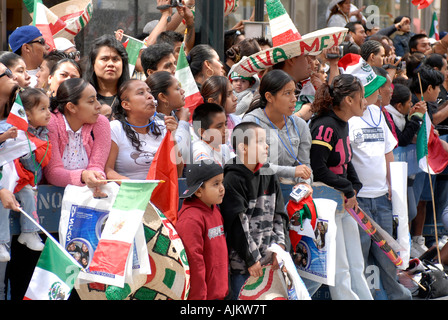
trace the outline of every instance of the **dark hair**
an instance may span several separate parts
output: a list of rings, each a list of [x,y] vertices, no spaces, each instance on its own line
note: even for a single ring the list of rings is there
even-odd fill
[[[254,38],[258,43],[260,47],[263,46],[267,46],[271,47],[273,46],[271,40],[267,39],[269,38],[263,37],[258,37]]]
[[[192,118],[193,122],[193,126],[195,133],[199,135],[198,133],[201,128],[205,130],[209,130],[211,123],[212,125],[213,117],[218,113],[225,113],[224,108],[217,104],[213,103],[207,103],[207,102],[198,106],[194,109]]]
[[[215,101],[220,100],[220,105],[225,109],[226,98],[227,92],[228,78],[224,76],[213,76],[206,79],[202,85],[200,92],[203,98],[204,102],[207,102],[210,97]]]
[[[108,47],[114,49],[122,59],[122,73],[118,81],[117,86],[117,90],[121,85],[121,84],[130,78],[129,70],[128,55],[124,47],[113,35],[106,34],[94,40],[87,61],[86,69],[84,73],[84,79],[94,86],[95,89],[98,89],[98,82],[97,77],[94,71],[94,64],[99,52],[102,47]]]
[[[242,122],[237,125],[234,128],[232,132],[231,138],[232,146],[235,151],[237,151],[237,148],[238,144],[242,142],[244,145],[248,145],[249,141],[250,140],[248,139],[252,137],[251,133],[254,131],[250,129],[262,128],[260,125],[254,122]]]
[[[19,55],[15,53],[6,51],[2,51],[4,52],[0,52],[0,63],[3,63],[7,68],[11,68],[17,64],[18,60],[23,60],[23,58]]]
[[[331,85],[325,83],[318,88],[315,95],[315,99],[312,104],[311,107],[312,112],[317,114],[318,116],[326,114],[330,111],[340,106],[344,98],[348,96],[353,97],[357,93],[362,94],[363,86],[360,80],[356,77],[350,74],[342,74],[335,77]]]
[[[66,103],[70,102],[77,105],[81,97],[84,90],[90,83],[81,78],[72,78],[66,80],[59,85],[57,92],[55,97],[50,98],[50,108],[53,113],[55,113],[56,109],[62,114],[64,114]]]
[[[68,58],[64,58],[58,61],[51,67],[49,75],[54,75],[55,72],[60,68],[62,64],[67,62],[72,64],[77,70],[80,75],[81,78],[82,76],[82,71],[80,66],[75,60]]]
[[[213,54],[215,51],[210,45],[206,44],[200,44],[195,46],[191,49],[187,58],[192,73],[194,77],[202,72],[202,69],[204,62],[213,59]]]
[[[44,59],[47,63],[47,67],[50,71],[56,63],[60,60],[67,58],[68,58],[66,54],[62,51],[54,50],[44,56]],[[82,73],[83,72],[79,73],[82,74]]]
[[[255,96],[250,105],[248,110],[247,110],[246,114],[258,108],[265,108],[267,103],[265,95],[268,91],[269,92],[274,95],[284,88],[289,82],[294,81],[290,75],[284,71],[279,69],[275,69],[266,73],[262,78],[260,84],[259,91],[259,95]]]
[[[119,99],[119,103],[115,107],[113,111],[114,117],[116,120],[120,121],[127,137],[130,141],[132,145],[137,151],[142,152],[141,147],[140,141],[136,132],[126,123],[126,119],[127,115],[126,110],[122,107],[121,102],[125,100],[122,98],[123,94],[129,87],[133,82],[138,81],[143,81],[138,79],[129,79],[120,86],[118,90],[117,96]],[[156,137],[162,135],[160,129],[154,120],[152,125],[149,129]]]
[[[418,41],[421,39],[429,37],[425,34],[419,33],[421,34],[416,34],[410,38],[409,43],[409,48],[411,53],[412,53],[412,49],[417,49]]]
[[[406,61],[406,74],[409,79],[411,79],[412,78],[414,74],[414,70],[421,66],[425,58],[424,54],[419,52],[415,52],[407,55],[405,59]]]
[[[395,107],[396,105],[400,103],[403,105],[409,100],[411,96],[411,92],[409,88],[405,85],[398,83],[394,85],[394,89],[391,97],[390,104]]]
[[[238,36],[243,35],[244,37],[245,33],[243,30],[234,29],[229,30],[225,31],[224,36],[224,49],[225,51],[234,45],[235,45],[235,42]]]
[[[381,51],[381,47],[383,47],[382,43],[378,42],[380,41],[372,40],[368,40],[363,43],[360,48],[361,50],[361,57],[367,62],[371,54],[377,55]]]
[[[156,72],[148,76],[148,77],[145,82],[151,90],[152,94],[157,101],[158,99],[158,95],[161,93],[165,94],[167,93],[167,89],[173,84],[173,81],[177,81],[171,73],[166,71],[159,71],[161,72]]]
[[[260,51],[261,49],[259,44],[256,39],[252,38],[248,38],[250,39],[245,39],[237,44],[234,45],[227,50],[226,51],[226,57],[231,60],[235,63],[238,63],[242,57],[247,56],[247,57]]]
[[[430,67],[425,65],[424,65],[415,70],[415,71],[410,84],[410,90],[414,93],[418,93],[422,94],[427,91],[427,90],[430,85],[434,88],[441,85],[444,81],[444,76],[441,72]],[[419,79],[418,74],[420,74],[421,85],[423,92],[421,92]]]
[[[31,110],[39,104],[41,98],[43,97],[47,97],[47,96],[44,90],[38,88],[28,87],[24,89],[19,93],[21,101],[23,106],[26,111],[30,111]]]
[[[347,28],[349,32],[356,33],[356,25],[360,25],[362,26],[364,25],[360,22],[362,21],[356,21],[354,22],[350,22],[345,25],[345,28]]]
[[[169,30],[168,30],[159,34],[156,40],[157,45],[158,44],[163,43],[167,43],[174,47],[175,43],[178,42],[183,42],[184,38],[184,36],[180,33],[175,31]]]
[[[160,43],[151,45],[145,49],[143,51],[141,55],[141,61],[142,67],[146,76],[148,76],[147,70],[156,70],[159,62],[168,55],[173,54],[173,46],[167,43]]]
[[[403,18],[406,17],[410,19],[410,17],[408,16],[398,16],[394,19],[393,24],[395,24],[400,23]]]
[[[424,64],[433,68],[436,68],[440,71],[443,67],[444,63],[442,62],[447,59],[445,57],[441,55],[436,53],[433,53],[426,57],[425,61],[424,59]]]

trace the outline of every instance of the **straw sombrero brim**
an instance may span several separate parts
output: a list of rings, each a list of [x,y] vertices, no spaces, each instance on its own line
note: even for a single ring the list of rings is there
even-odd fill
[[[242,76],[249,77],[276,64],[295,57],[312,53],[316,53],[328,48],[339,45],[343,42],[348,31],[348,28],[336,27],[328,27],[306,34],[299,40],[294,41],[278,46],[261,51],[248,57],[244,57],[234,66],[232,71],[236,72]]]
[[[238,300],[288,300],[288,294],[286,284],[280,269],[274,270],[272,265],[262,266],[263,274],[261,277],[250,276],[246,281],[242,287],[238,296]]]
[[[86,26],[90,20],[93,12],[93,7],[92,0],[69,0],[56,5],[48,9],[52,12],[67,24],[62,30],[53,35],[53,37],[63,37],[68,39],[73,40],[76,35],[80,32],[82,28]]]

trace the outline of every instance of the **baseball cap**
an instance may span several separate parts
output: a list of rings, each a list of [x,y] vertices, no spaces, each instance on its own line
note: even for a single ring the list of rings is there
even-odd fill
[[[75,48],[76,46],[69,40],[65,38],[61,37],[56,37],[58,38],[54,38],[54,42],[56,49],[60,51],[64,51],[71,48]]]
[[[223,169],[220,165],[216,163],[211,160],[204,160],[191,164],[187,164],[185,173],[186,179],[187,188],[179,198],[186,198],[190,197],[201,187],[203,183],[216,176],[223,173]]]
[[[39,29],[35,26],[31,25],[26,25],[17,28],[12,32],[9,38],[9,45],[13,53],[14,52],[15,52],[21,48],[23,44],[24,44],[28,43],[41,36],[42,36],[42,34]]]

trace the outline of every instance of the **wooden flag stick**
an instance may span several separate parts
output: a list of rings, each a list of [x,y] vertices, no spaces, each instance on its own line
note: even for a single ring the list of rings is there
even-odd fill
[[[435,200],[434,193],[431,176],[430,171],[428,158],[426,159],[427,165],[427,170],[430,186],[432,202],[433,211],[433,215],[435,232],[435,238],[438,260],[440,264],[441,262],[440,249],[439,250],[438,239],[437,222],[435,204]],[[421,95],[421,100],[424,101],[423,96],[423,91],[421,81],[420,73],[417,73],[420,87]],[[426,114],[425,117],[427,116]]]

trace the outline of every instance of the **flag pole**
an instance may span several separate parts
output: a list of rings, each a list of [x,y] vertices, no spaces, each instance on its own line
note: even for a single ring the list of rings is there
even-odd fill
[[[26,217],[35,225],[52,241],[56,244],[59,248],[71,261],[77,265],[84,271],[85,269],[79,263],[79,262],[74,259],[58,241],[47,231],[37,222],[27,213],[21,208],[19,206],[19,211]]]
[[[431,176],[430,171],[428,158],[427,160],[426,158],[428,176],[430,185],[431,194],[433,211],[433,215],[435,232],[435,239],[437,252],[438,260],[440,264],[442,263],[440,253],[438,242],[437,220],[436,217],[435,200],[434,193]],[[420,74],[419,72],[417,73],[420,87],[421,96],[421,100],[424,101],[423,97],[423,93]]]

